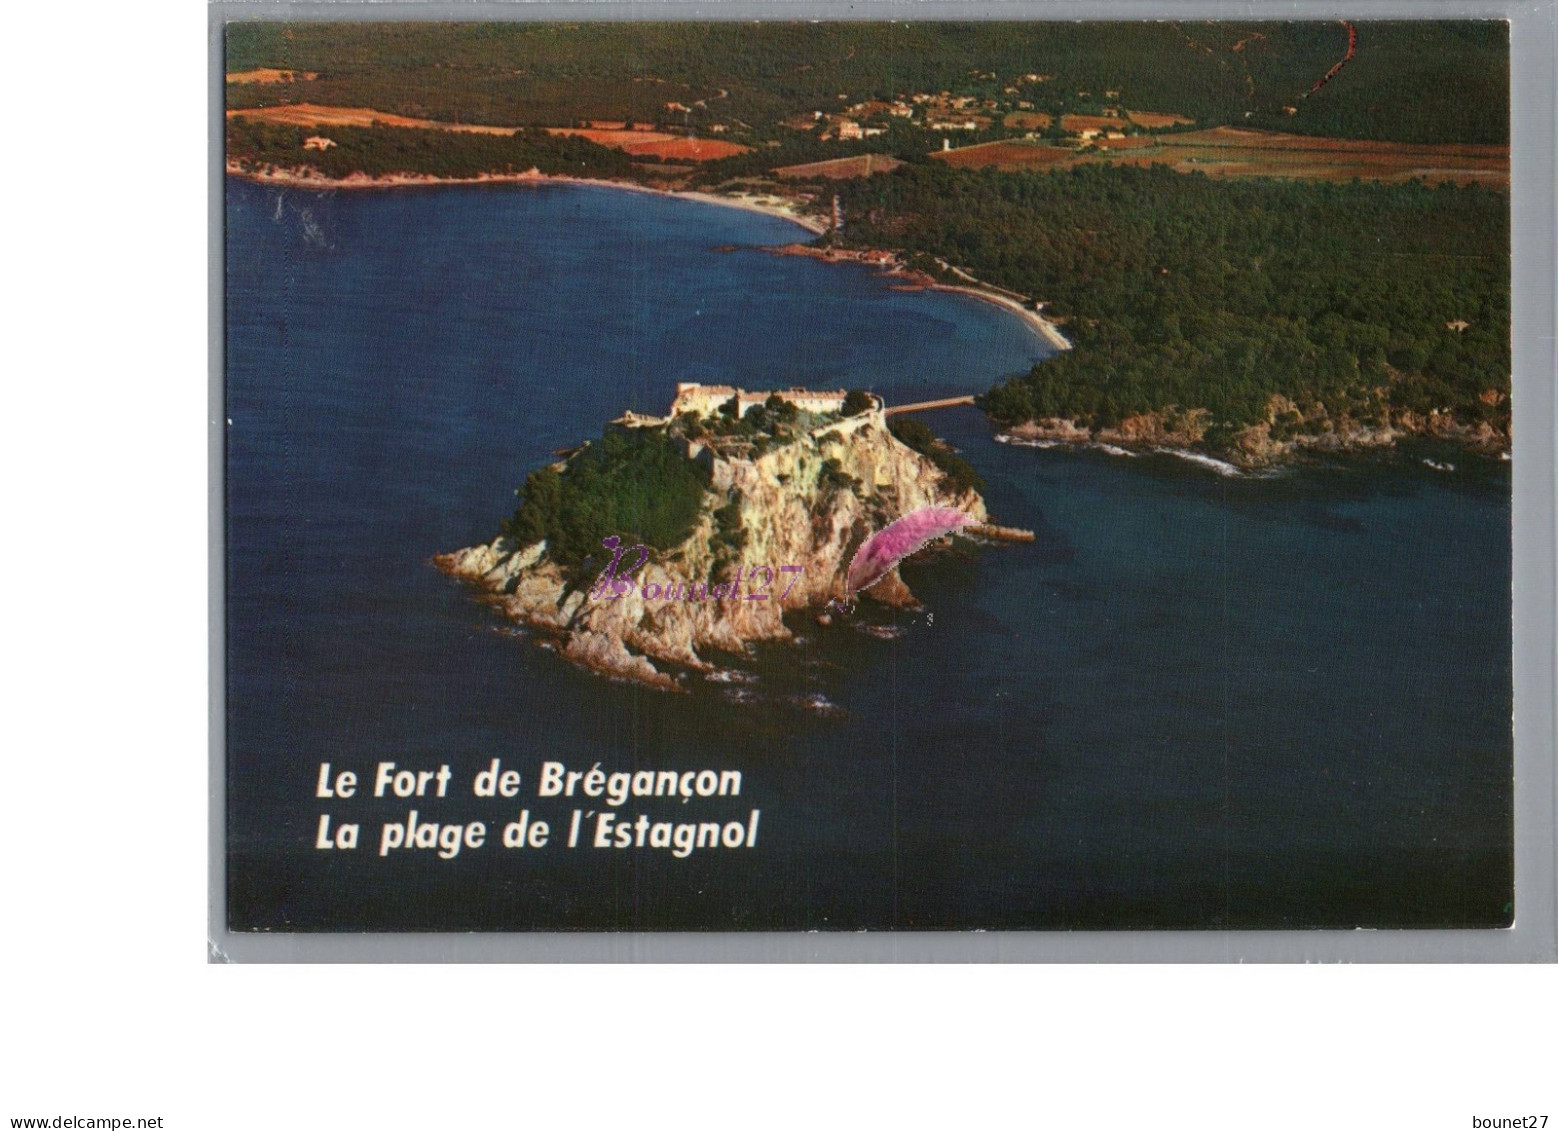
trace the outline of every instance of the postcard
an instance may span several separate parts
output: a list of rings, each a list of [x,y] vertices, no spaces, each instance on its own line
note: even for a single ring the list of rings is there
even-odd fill
[[[225,25],[224,555],[225,919],[232,932],[790,932],[1506,928],[1514,921],[1511,576],[1510,30],[1504,22],[289,22],[237,19]]]

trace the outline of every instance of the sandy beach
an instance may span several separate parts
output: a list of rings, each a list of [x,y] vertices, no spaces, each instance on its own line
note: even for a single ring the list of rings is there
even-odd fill
[[[791,205],[758,200],[749,196],[728,196],[709,192],[665,190],[627,181],[542,174],[534,171],[513,174],[485,173],[466,178],[440,177],[423,174],[393,174],[375,177],[360,173],[351,174],[344,178],[330,178],[314,174],[312,170],[291,168],[244,169],[234,162],[227,162],[227,174],[258,182],[318,190],[339,189],[378,189],[403,187],[453,185],[558,183],[590,185],[683,199],[745,210],[787,220],[818,236],[828,229],[820,220],[803,215]]]
[[[1019,315],[1033,327],[1058,350],[1070,350],[1072,346],[1055,324],[1044,318],[1042,314],[1009,297],[975,287],[936,283],[928,284],[927,289],[963,294],[1001,306]]]
[[[675,196],[774,216],[791,221],[818,235],[825,233],[828,229],[826,224],[816,218],[803,215],[789,204],[775,204],[757,200],[747,195],[728,196],[717,194],[693,191],[668,193]]]
[[[907,267],[901,262],[897,253],[868,250],[821,248],[807,244],[792,244],[768,249],[774,254],[799,256],[833,262],[861,263],[904,281],[893,289],[914,291],[933,290],[962,294],[997,305],[1018,315],[1058,350],[1070,350],[1073,346],[1054,323],[1032,308],[1016,292],[1005,292],[981,282],[964,272],[943,262],[942,266],[968,281],[967,285],[941,283],[925,272]],[[819,228],[819,234],[827,229]]]

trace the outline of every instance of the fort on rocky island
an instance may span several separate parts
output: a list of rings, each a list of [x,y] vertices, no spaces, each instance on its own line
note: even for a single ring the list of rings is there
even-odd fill
[[[992,537],[1007,541],[1031,539],[1031,534],[993,528],[978,488],[946,470],[945,451],[928,445],[929,434],[915,435],[915,448],[895,434],[880,398],[845,416],[846,392],[802,389],[752,392],[725,385],[680,384],[666,418],[628,412],[607,427],[629,431],[646,452],[671,446],[700,468],[701,498],[687,536],[654,553],[647,567],[651,591],[674,593],[738,578],[743,570],[788,568],[782,595],[715,601],[656,600],[640,588],[616,601],[590,600],[591,573],[577,575],[541,540],[506,536],[434,559],[439,568],[478,587],[504,615],[556,641],[564,658],[605,675],[683,691],[688,681],[715,671],[709,652],[739,659],[753,641],[791,639],[784,614],[820,610],[843,592],[843,577],[855,549],[874,531],[917,509],[931,506],[961,510]],[[894,571],[867,595],[888,605],[914,605],[914,597]],[[570,452],[553,470],[564,481],[593,444]],[[740,414],[720,411],[735,398]],[[600,537],[631,532],[602,529]]]

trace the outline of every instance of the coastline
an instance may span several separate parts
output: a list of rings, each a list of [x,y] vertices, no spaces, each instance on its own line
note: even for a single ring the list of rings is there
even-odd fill
[[[327,178],[294,168],[245,169],[230,161],[225,165],[226,174],[259,183],[316,190],[347,189],[353,190],[471,185],[556,183],[595,186],[680,199],[736,209],[788,221],[819,237],[829,230],[826,224],[789,206],[773,204],[744,195],[733,196],[697,190],[662,189],[633,182],[527,171],[522,173],[484,173],[464,178],[405,173],[375,177],[355,172],[344,178]],[[975,285],[957,285],[927,280],[916,285],[924,289],[960,294],[997,305],[1017,315],[1059,352],[1074,348],[1055,323],[1010,296]],[[804,245],[790,245],[786,254],[818,254]]]
[[[790,221],[817,235],[825,234],[828,229],[822,222],[783,206],[765,204],[745,196],[729,196],[692,190],[678,191],[647,189],[650,191],[694,201],[735,208],[746,211],[776,217]]]
[[[1074,347],[1056,325],[1039,311],[1027,306],[1011,293],[1006,293],[973,280],[967,285],[943,283],[920,271],[906,267],[898,257],[900,253],[817,247],[807,244],[789,244],[767,249],[773,254],[814,258],[832,262],[852,262],[874,267],[888,276],[905,280],[893,289],[910,291],[929,290],[960,294],[997,305],[1018,316],[1058,351],[1068,351]]]
[[[1045,418],[996,427],[993,438],[998,443],[1037,448],[1089,448],[1122,458],[1161,453],[1183,459],[1230,477],[1265,473],[1311,459],[1395,449],[1401,440],[1423,439],[1455,444],[1471,455],[1507,461],[1510,449],[1510,436],[1486,424],[1474,427],[1459,424],[1450,416],[1435,414],[1425,417],[1403,411],[1382,426],[1366,426],[1347,418],[1327,422],[1324,430],[1276,441],[1271,437],[1269,424],[1255,424],[1240,431],[1235,446],[1213,453],[1202,447],[1203,421],[1176,428],[1167,428],[1159,413],[1137,414],[1113,427],[1095,429],[1068,418]]]
[[[1221,474],[1245,474],[1290,464],[1305,457],[1393,447],[1397,438],[1418,436],[1451,441],[1483,455],[1508,459],[1511,438],[1485,425],[1474,428],[1435,413],[1423,418],[1404,412],[1384,428],[1367,428],[1345,420],[1323,433],[1274,442],[1263,425],[1244,429],[1239,447],[1217,460],[1199,446],[1200,436],[1166,429],[1156,413],[1139,415],[1118,428],[1093,431],[1070,420],[1032,421],[995,429],[998,442],[1030,446],[1094,447],[1127,456],[1156,452],[1205,463]],[[788,221],[815,235],[827,234],[827,225],[788,206],[746,196],[727,196],[705,191],[664,189],[633,182],[527,171],[522,173],[485,173],[463,178],[416,174],[393,174],[377,177],[357,172],[344,178],[327,178],[299,168],[244,169],[229,161],[225,173],[253,182],[321,191],[337,189],[376,189],[501,184],[576,184],[670,197],[742,210]],[[861,252],[794,243],[769,246],[770,253],[866,264],[903,281],[903,290],[932,290],[965,295],[1015,313],[1058,352],[1074,348],[1056,324],[1009,293],[987,288],[972,279],[966,284],[945,283],[903,265],[894,252]]]
[[[789,221],[818,236],[828,229],[821,222],[786,206],[763,203],[748,197],[735,197],[693,190],[681,191],[657,188],[633,182],[526,171],[522,173],[484,173],[471,177],[441,177],[428,174],[401,173],[375,177],[355,172],[342,179],[313,175],[311,170],[272,168],[261,170],[245,169],[233,162],[227,162],[224,171],[229,175],[259,183],[321,191],[337,189],[361,190],[412,187],[462,186],[503,184],[574,184],[617,189],[729,207]]]
[[[927,284],[927,289],[945,292],[962,294],[1003,307],[1017,314],[1059,351],[1068,351],[1074,347],[1053,322],[1047,319],[1038,311],[1028,308],[1013,298],[976,287],[939,283]]]

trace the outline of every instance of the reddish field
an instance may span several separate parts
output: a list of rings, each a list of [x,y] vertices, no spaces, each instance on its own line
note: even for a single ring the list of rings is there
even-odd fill
[[[1003,123],[1007,128],[1016,129],[1038,130],[1047,128],[1051,122],[1051,117],[1048,113],[1025,111],[1013,111],[1006,115]]]
[[[311,128],[327,128],[331,126],[370,126],[376,123],[396,127],[511,136],[518,127],[449,123],[404,116],[365,108],[316,105],[307,102],[257,109],[228,110],[228,117],[240,117]],[[691,138],[637,129],[551,128],[550,134],[582,136],[595,143],[624,151],[631,155],[700,162],[748,152],[747,147],[724,141]]]
[[[633,144],[673,140],[678,135],[649,131],[630,130],[623,128],[608,128],[602,123],[598,123],[592,128],[548,128],[547,133],[558,136],[579,136],[598,144],[609,147],[623,149]]]
[[[1132,122],[1145,128],[1158,128],[1176,125],[1192,124],[1194,120],[1178,115],[1158,112],[1121,110],[1117,116],[1067,114],[1063,118],[1063,128],[1072,131],[1087,129],[1120,129]],[[1051,115],[1035,111],[1014,111],[1005,115],[1004,124],[1010,129],[1044,129],[1050,125]]]
[[[1183,116],[1173,114],[1148,111],[1122,110],[1123,114],[1136,124],[1144,128],[1159,128],[1184,124],[1193,124],[1194,120]]]
[[[1090,140],[1090,144],[1102,149],[1110,151],[1124,149],[1145,149],[1152,148],[1158,143],[1155,138],[1145,135],[1133,135],[1122,138],[1099,138]]]
[[[304,80],[312,80],[317,78],[317,72],[300,72],[270,68],[258,68],[253,70],[227,73],[225,77],[228,83],[278,84]]]
[[[930,156],[956,168],[993,167],[1003,170],[1021,170],[1049,168],[1066,162],[1076,157],[1073,150],[1020,141],[998,141],[946,151],[937,151]]]
[[[701,162],[748,152],[748,147],[725,141],[684,137],[677,135],[641,130],[618,130],[567,128],[552,128],[547,131],[555,135],[581,136],[597,144],[618,149],[633,156],[654,157]]]
[[[877,172],[890,172],[904,163],[900,160],[883,154],[866,154],[860,156],[841,158],[777,168],[773,172],[782,179],[807,179],[820,177],[830,179],[851,179],[865,177]]]
[[[1071,132],[1080,132],[1084,130],[1123,130],[1128,123],[1123,118],[1089,115],[1067,114],[1062,116],[1062,129]]]
[[[676,160],[687,160],[698,162],[713,160],[749,152],[748,147],[726,141],[695,138],[675,137],[667,140],[648,142],[634,142],[617,147],[634,156],[652,156]]]
[[[334,126],[371,126],[376,122],[386,126],[501,135],[513,134],[515,127],[457,124],[407,117],[365,108],[325,106],[305,103],[254,109],[228,110],[227,116],[259,120],[273,123],[316,128]]]

